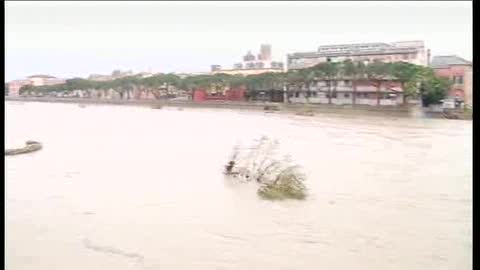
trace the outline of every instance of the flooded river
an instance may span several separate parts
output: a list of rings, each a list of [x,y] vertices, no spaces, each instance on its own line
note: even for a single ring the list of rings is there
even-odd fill
[[[70,104],[24,103],[6,102],[6,144],[8,148],[21,147],[27,139],[44,143],[42,151],[26,155],[6,157],[6,267],[10,270],[34,270],[67,269],[71,270],[178,269],[210,270],[215,269],[261,270],[268,269],[364,269],[377,270],[472,269],[472,122],[426,119],[324,116],[308,117],[225,110],[167,108],[160,110],[123,106],[88,106],[84,108]],[[262,200],[256,195],[254,186],[233,183],[222,175],[223,166],[236,143],[248,143],[263,135],[278,139],[283,152],[289,153],[295,162],[303,166],[309,193],[307,200],[274,202]]]

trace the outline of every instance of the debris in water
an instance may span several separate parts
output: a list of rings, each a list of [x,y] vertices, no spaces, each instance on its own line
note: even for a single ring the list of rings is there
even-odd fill
[[[34,141],[27,141],[25,147],[21,148],[13,149],[9,149],[5,150],[5,155],[15,155],[24,154],[37,151],[41,149],[42,149],[42,144],[38,142]]]
[[[258,191],[258,194],[262,197],[268,199],[275,200],[288,198],[301,200],[305,199],[306,195],[305,191],[306,189],[303,183],[305,178],[303,174],[299,172],[298,167],[296,166],[289,166],[283,170],[278,173],[274,181],[265,183]]]

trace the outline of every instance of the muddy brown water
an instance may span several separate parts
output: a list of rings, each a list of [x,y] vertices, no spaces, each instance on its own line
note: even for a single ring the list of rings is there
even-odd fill
[[[6,266],[8,270],[87,269],[316,269],[472,269],[472,122],[429,119],[387,118],[360,116],[341,117],[330,114],[311,117],[227,110],[166,108],[161,110],[124,106],[89,106],[82,108],[73,104],[24,103],[6,102],[6,147],[13,148],[29,140],[41,141],[44,147],[41,151],[26,155],[6,157]],[[304,201],[269,202],[256,197],[254,185],[233,183],[222,175],[223,166],[236,143],[247,143],[263,135],[278,139],[282,150],[302,166],[308,178],[309,198]]]

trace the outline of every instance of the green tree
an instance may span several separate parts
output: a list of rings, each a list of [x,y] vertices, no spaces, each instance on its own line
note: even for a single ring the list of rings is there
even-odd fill
[[[422,101],[423,106],[427,107],[432,104],[439,104],[443,98],[444,99],[447,94],[449,89],[453,83],[452,81],[446,78],[437,77],[431,69],[424,69],[423,75],[422,79],[420,83],[420,93]]]
[[[363,78],[365,74],[366,70],[365,64],[361,61],[355,62],[349,59],[343,62],[342,68],[343,72],[346,77],[351,79],[352,85],[353,94],[352,95],[352,104],[356,105],[357,88],[359,80]]]
[[[313,67],[313,70],[316,72],[317,76],[321,78],[326,81],[328,94],[328,104],[332,104],[332,84],[333,86],[333,93],[337,94],[336,93],[337,81],[339,74],[340,76],[341,67],[339,63],[331,62],[324,62],[326,63],[321,63]]]
[[[421,80],[423,72],[422,67],[412,64],[404,62],[396,62],[392,64],[392,74],[396,79],[400,81],[403,94],[403,103],[406,104],[407,97],[415,95],[417,92],[417,86]]]
[[[24,95],[22,94],[30,95],[34,93],[35,89],[35,87],[31,85],[26,85],[22,86],[19,90],[19,95]]]
[[[290,97],[293,96],[293,93],[301,90],[305,80],[301,71],[302,70],[290,70],[292,71],[288,71],[285,75],[286,83],[287,97],[287,101],[290,102]]]
[[[374,85],[376,87],[377,105],[380,105],[380,101],[381,95],[380,93],[382,84],[385,79],[390,75],[392,74],[392,65],[389,63],[384,63],[380,61],[376,60],[375,61],[366,65],[366,73],[367,77]]]

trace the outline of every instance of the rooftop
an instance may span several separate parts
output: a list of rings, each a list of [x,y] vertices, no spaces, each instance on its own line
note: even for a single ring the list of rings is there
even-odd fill
[[[56,77],[49,75],[37,74],[39,75],[34,75],[27,77],[30,78],[56,78]]]
[[[314,58],[330,56],[330,57],[341,56],[351,56],[374,55],[380,55],[397,54],[414,53],[418,50],[414,48],[400,48],[394,47],[392,48],[367,48],[359,50],[340,50],[320,52],[302,52],[298,53],[288,54],[288,58]]]
[[[431,67],[434,68],[448,68],[449,66],[456,65],[470,65],[473,63],[470,61],[468,61],[462,58],[455,55],[450,55],[446,56],[434,56],[431,62]]]
[[[290,58],[315,58],[332,56],[330,57],[341,56],[354,56],[369,55],[396,54],[415,53],[424,48],[424,41],[399,41],[401,42],[385,43],[380,42],[368,43],[345,44],[331,45],[323,45],[318,47],[317,51],[313,52],[299,52],[287,55]]]

